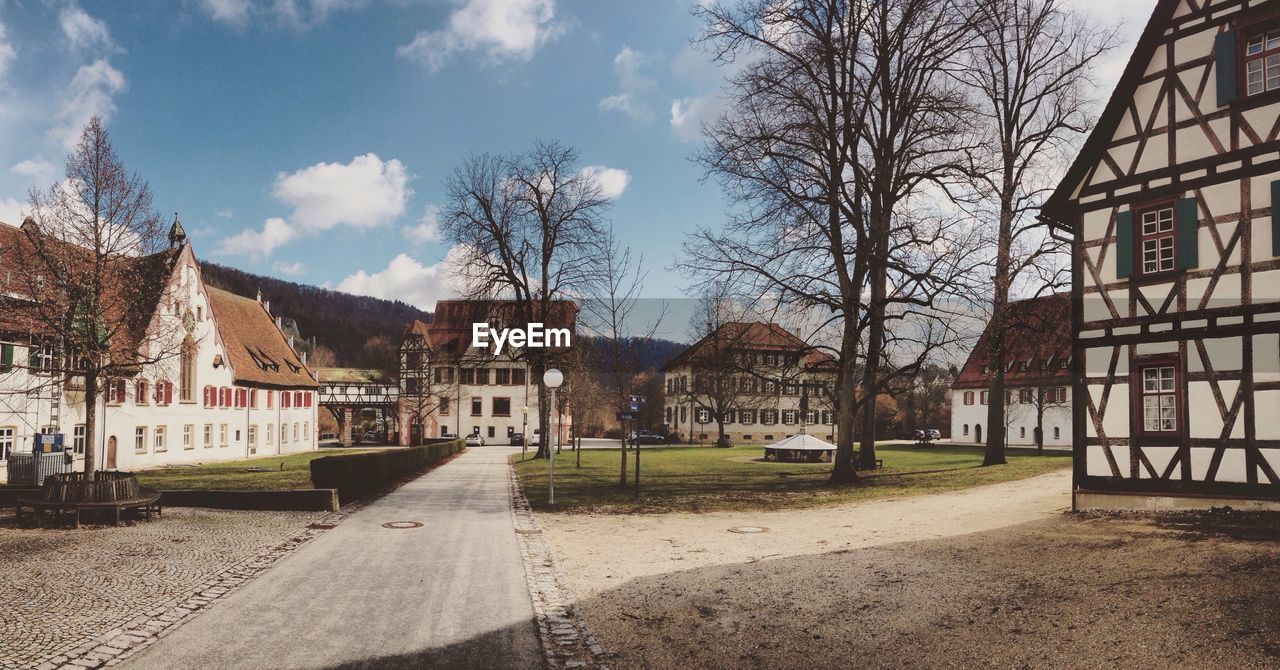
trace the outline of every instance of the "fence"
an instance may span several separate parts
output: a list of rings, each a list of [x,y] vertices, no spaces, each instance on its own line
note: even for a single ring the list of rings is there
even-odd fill
[[[46,477],[53,474],[68,473],[73,471],[73,464],[67,462],[66,454],[60,453],[46,453],[42,454],[26,453],[10,453],[7,464],[7,483],[12,486],[19,485],[41,486]]]

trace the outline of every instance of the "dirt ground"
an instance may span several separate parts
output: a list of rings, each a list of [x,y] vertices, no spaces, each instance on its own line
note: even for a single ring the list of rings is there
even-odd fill
[[[778,552],[776,546],[754,548],[755,557],[733,545],[772,536],[729,534],[718,517],[695,533],[693,520],[664,525],[662,516],[643,519],[668,540],[646,554],[638,552],[629,533],[615,531],[622,554],[598,542],[591,552],[567,528],[573,519],[540,517],[548,530],[589,624],[607,651],[613,668],[1199,668],[1280,668],[1280,515],[1250,515],[1228,512],[1154,516],[1075,515],[1045,509],[1056,495],[1030,496],[1029,521],[969,531],[961,516],[968,492],[935,496],[929,508],[880,509],[903,527],[897,537],[921,536],[913,540],[880,541],[867,530],[823,528],[831,519],[807,525],[812,539]],[[857,524],[867,504],[843,510]],[[942,501],[953,505],[951,513],[931,508]],[[598,569],[580,571],[587,559],[599,562]],[[810,515],[831,510],[802,510],[783,514]]]

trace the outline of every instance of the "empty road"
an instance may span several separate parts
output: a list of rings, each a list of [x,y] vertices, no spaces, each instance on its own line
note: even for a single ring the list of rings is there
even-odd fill
[[[527,584],[510,513],[506,447],[472,448],[450,463],[406,485],[357,512],[227,598],[220,601],[122,665],[132,670],[157,668],[294,669],[341,668],[377,669],[411,667],[452,668],[535,668],[543,665]],[[423,523],[422,528],[388,529],[381,524],[405,521]]]

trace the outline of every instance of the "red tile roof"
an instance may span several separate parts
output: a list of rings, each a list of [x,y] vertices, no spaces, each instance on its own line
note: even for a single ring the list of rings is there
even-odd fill
[[[836,359],[828,354],[814,348],[779,324],[759,322],[730,322],[724,324],[670,360],[662,367],[663,371],[696,362],[699,358],[730,350],[772,351],[801,354],[806,367],[812,367],[834,365]]]
[[[285,336],[276,326],[271,316],[260,302],[212,287],[207,287],[210,306],[216,326],[224,344],[236,381],[244,384],[274,387],[318,387],[311,373],[290,345]]]
[[[1072,370],[1062,368],[1062,362],[1069,361],[1071,354],[1071,311],[1070,294],[1061,293],[1009,303],[1009,325],[1005,337],[1006,385],[1014,387],[1070,383]],[[991,374],[982,371],[988,365],[995,336],[989,325],[978,341],[952,387],[957,388],[987,388]],[[1021,370],[1021,363],[1027,363],[1027,370]]]

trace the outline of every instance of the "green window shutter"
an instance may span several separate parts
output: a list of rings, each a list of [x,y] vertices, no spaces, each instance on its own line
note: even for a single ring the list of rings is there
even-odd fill
[[[1180,269],[1198,267],[1198,218],[1197,201],[1193,198],[1184,198],[1177,201],[1175,207],[1175,255],[1176,267]]]
[[[1272,243],[1272,254],[1276,256],[1280,256],[1280,181],[1273,181],[1271,184],[1271,221]]]
[[[1236,99],[1238,91],[1236,61],[1236,37],[1234,31],[1228,30],[1216,36],[1214,52],[1215,60],[1217,103],[1219,107],[1229,104]]]
[[[1115,214],[1116,232],[1116,278],[1128,278],[1132,273],[1134,262],[1133,252],[1134,222],[1132,211],[1122,211]]]
[[[0,344],[0,373],[11,371],[13,366],[14,345],[10,344]]]

